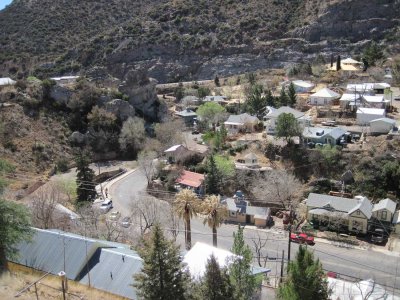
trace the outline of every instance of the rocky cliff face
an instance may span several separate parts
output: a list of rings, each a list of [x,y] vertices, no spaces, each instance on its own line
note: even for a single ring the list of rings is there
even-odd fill
[[[348,55],[360,52],[365,44],[372,40],[381,43],[389,52],[399,46],[399,22],[400,0],[329,0],[325,1],[307,0],[251,0],[241,1],[223,0],[216,2],[201,0],[144,0],[140,1],[110,0],[87,1],[73,0],[43,0],[39,1],[25,0],[14,0],[12,5],[0,12],[0,42],[2,49],[0,56],[0,75],[25,76],[31,69],[39,77],[67,74],[98,66],[116,69],[126,74],[131,70],[148,70],[148,75],[162,83],[171,81],[212,78],[215,74],[226,75],[252,71],[260,68],[282,66],[289,63],[310,59],[321,53],[328,57],[332,54]],[[123,86],[127,94],[152,98],[141,86],[136,86],[136,92],[129,86]],[[148,111],[154,109],[149,106],[142,109]],[[139,100],[130,100],[141,105]]]

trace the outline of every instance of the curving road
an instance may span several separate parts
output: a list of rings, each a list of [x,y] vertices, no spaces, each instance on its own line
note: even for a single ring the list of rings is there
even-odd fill
[[[318,243],[311,248],[319,258],[323,265],[324,269],[341,274],[348,275],[363,279],[373,278],[378,283],[386,286],[392,293],[394,284],[396,285],[395,294],[400,295],[400,257],[394,254],[390,255],[382,252],[367,250],[341,248],[327,243]],[[144,194],[147,183],[146,176],[139,170],[137,170],[116,182],[108,189],[114,203],[114,207],[124,215],[128,215],[130,210],[130,204],[133,198]],[[287,242],[287,233],[276,229],[265,230],[261,230],[246,228],[244,232],[245,237],[250,247],[253,247],[253,241],[259,236],[263,239],[268,239],[262,255],[272,258],[267,264],[266,267],[271,269],[271,275],[279,274],[279,261],[275,260],[280,258],[283,249],[287,258],[288,243]],[[192,220],[192,244],[198,241],[212,245],[212,239],[211,230],[206,226],[204,226],[201,219],[197,218]],[[225,249],[230,249],[233,243],[233,234],[237,227],[230,224],[224,224],[218,230],[218,247]],[[178,235],[177,242],[184,250],[184,233]],[[291,258],[293,258],[299,246],[292,243],[291,252]]]

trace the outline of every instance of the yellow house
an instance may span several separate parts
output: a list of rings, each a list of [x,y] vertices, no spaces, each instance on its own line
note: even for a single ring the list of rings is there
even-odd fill
[[[309,221],[318,222],[325,226],[345,229],[350,232],[366,234],[368,230],[368,221],[372,215],[372,205],[368,198],[361,196],[357,196],[352,199],[327,195],[312,193],[310,193],[306,202],[307,206],[307,217]]]
[[[376,219],[381,222],[386,222],[391,223],[393,219],[394,215],[396,211],[396,203],[390,199],[387,198],[382,200],[378,203],[374,205],[372,212],[372,217]]]

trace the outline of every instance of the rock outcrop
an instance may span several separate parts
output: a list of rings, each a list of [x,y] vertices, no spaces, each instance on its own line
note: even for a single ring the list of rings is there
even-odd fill
[[[126,120],[130,117],[134,117],[135,115],[135,110],[132,105],[128,102],[124,100],[119,99],[115,99],[106,103],[104,107],[106,111],[113,113],[116,117],[122,121],[122,122]]]
[[[57,85],[53,85],[55,86],[52,86],[50,92],[50,96],[54,101],[60,105],[68,106],[67,105],[73,93],[71,90],[66,87],[61,86]]]

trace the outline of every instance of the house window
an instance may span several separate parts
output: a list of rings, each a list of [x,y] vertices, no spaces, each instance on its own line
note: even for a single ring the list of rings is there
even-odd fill
[[[381,218],[382,220],[386,220],[387,218],[387,211],[382,211],[381,214]]]

